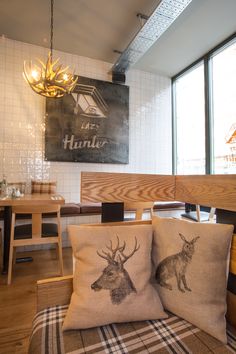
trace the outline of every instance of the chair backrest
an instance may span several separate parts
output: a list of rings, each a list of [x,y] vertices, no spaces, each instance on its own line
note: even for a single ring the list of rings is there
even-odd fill
[[[135,220],[141,220],[142,218],[142,216],[145,211],[149,211],[150,212],[150,216],[151,218],[153,214],[153,210],[154,202],[124,202],[124,211],[134,211],[135,213]]]
[[[32,180],[31,183],[31,193],[41,193],[39,194],[45,193],[54,194],[56,193],[57,183],[56,181],[36,181]]]
[[[206,216],[208,213],[208,217],[207,221],[213,221],[214,216],[216,208],[208,208],[210,209],[209,213],[207,212],[205,212]],[[203,221],[201,219],[201,209],[200,205],[196,205],[196,217],[198,222],[199,222]]]
[[[59,228],[60,226],[60,205],[56,204],[49,204],[45,205],[31,205],[27,206],[23,205],[17,205],[12,207],[12,220],[15,224],[15,220],[16,214],[31,214],[32,216],[32,238],[36,238],[41,237],[42,231],[42,214],[56,213],[57,215],[57,223]]]

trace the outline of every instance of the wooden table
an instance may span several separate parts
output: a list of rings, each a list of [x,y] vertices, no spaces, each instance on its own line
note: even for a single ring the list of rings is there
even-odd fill
[[[4,240],[3,245],[4,243],[3,250],[3,274],[7,273],[9,256],[10,236],[11,222],[12,206],[17,205],[34,205],[58,204],[62,205],[65,203],[65,199],[61,196],[57,194],[49,194],[45,193],[39,194],[35,193],[33,194],[25,194],[24,196],[16,198],[6,197],[0,197],[0,207],[4,207]]]

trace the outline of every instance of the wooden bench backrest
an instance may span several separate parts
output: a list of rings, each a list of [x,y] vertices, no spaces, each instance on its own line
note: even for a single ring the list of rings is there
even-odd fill
[[[81,202],[117,202],[168,201],[179,201],[187,203],[195,204],[235,211],[236,211],[236,175],[199,175],[185,176],[155,175],[143,174],[121,173],[81,172]]]

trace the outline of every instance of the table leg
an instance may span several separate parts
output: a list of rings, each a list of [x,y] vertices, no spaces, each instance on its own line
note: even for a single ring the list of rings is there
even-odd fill
[[[3,268],[2,273],[5,274],[7,273],[8,268],[9,254],[10,242],[10,238],[11,220],[12,210],[11,206],[5,206],[4,209],[4,232],[3,251]]]

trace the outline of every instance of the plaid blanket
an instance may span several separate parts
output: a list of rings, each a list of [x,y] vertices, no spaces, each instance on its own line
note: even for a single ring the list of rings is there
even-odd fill
[[[182,319],[170,313],[168,319],[137,322],[118,324],[113,324],[85,330],[77,330],[62,332],[61,328],[68,306],[56,306],[39,312],[35,317],[33,324],[32,334],[30,339],[29,354],[75,354],[110,353],[122,354],[129,353],[134,354],[159,353],[157,354],[171,353],[175,354],[184,353],[196,353],[200,354],[211,353],[236,353],[236,336],[229,330],[227,331],[228,339],[228,345],[226,346],[189,323]]]

